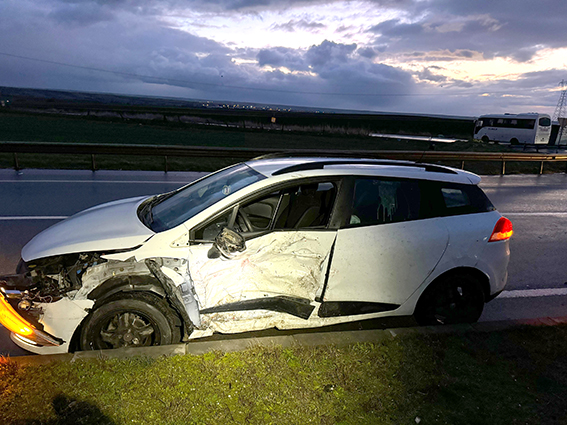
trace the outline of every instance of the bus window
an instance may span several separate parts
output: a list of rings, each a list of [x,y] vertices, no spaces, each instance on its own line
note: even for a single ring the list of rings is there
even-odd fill
[[[542,126],[549,126],[551,125],[551,121],[550,119],[546,117],[543,117],[539,119],[539,125]]]

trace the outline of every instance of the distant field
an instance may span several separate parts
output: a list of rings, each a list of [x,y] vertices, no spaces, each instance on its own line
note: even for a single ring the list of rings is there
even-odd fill
[[[324,154],[328,150],[427,150],[431,148],[430,142],[387,139],[358,135],[299,131],[293,132],[273,130],[249,130],[159,121],[127,121],[119,119],[110,119],[48,115],[7,113],[3,110],[0,114],[0,141],[79,143],[136,144],[230,147],[289,149],[315,149]],[[84,155],[56,155],[18,154],[20,167],[32,168],[90,169],[91,157]],[[96,165],[98,169],[129,169],[164,170],[164,157],[152,157],[96,155]],[[168,158],[168,170],[179,170],[210,171],[241,160],[237,158]],[[511,151],[508,146],[490,145],[469,141],[435,145],[435,150],[462,151]],[[499,163],[466,163],[466,169],[483,174],[498,173]],[[511,164],[507,165],[507,172],[537,172],[538,164]],[[0,154],[0,168],[10,168],[14,166],[13,154]],[[564,164],[548,164],[546,171],[564,171]],[[451,163],[446,165],[460,167],[460,163]]]

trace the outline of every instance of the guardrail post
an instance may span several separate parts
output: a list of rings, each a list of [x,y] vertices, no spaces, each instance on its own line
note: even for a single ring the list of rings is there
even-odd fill
[[[13,153],[14,165],[14,169],[17,171],[21,170],[20,169],[17,153],[15,152]]]
[[[463,159],[461,162],[461,169],[464,170],[465,166],[465,162]]]
[[[506,163],[505,160],[502,160],[501,175],[504,175],[505,173],[505,167]]]
[[[544,166],[544,161],[541,161],[539,173],[540,175],[543,174]]]
[[[91,167],[92,171],[96,171],[96,167],[95,154],[91,154]]]
[[[168,171],[168,157],[166,156],[164,156],[164,167],[166,174]]]

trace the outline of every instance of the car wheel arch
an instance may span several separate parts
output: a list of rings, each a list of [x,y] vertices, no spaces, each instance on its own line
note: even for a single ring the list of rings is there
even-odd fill
[[[104,281],[90,292],[87,297],[89,299],[95,301],[95,307],[102,302],[120,292],[151,292],[163,298],[166,298],[166,292],[161,284],[162,283],[151,274],[146,275],[128,276],[114,276]]]
[[[445,271],[434,278],[423,290],[420,296],[424,293],[427,288],[439,281],[447,278],[453,275],[466,274],[470,276],[478,281],[482,289],[485,300],[488,300],[491,294],[489,277],[482,271],[477,268],[473,267],[462,266],[460,267],[456,267]]]
[[[116,276],[106,280],[94,289],[88,294],[88,298],[95,302],[89,314],[102,305],[115,299],[119,298],[125,294],[139,295],[148,294],[167,300],[169,307],[173,313],[175,319],[174,324],[182,329],[182,335],[184,330],[190,334],[193,327],[192,323],[186,324],[183,315],[174,304],[168,300],[168,296],[160,281],[152,275],[129,276]],[[89,316],[87,315],[76,328],[74,332],[69,345],[69,351],[73,352],[79,349],[80,345],[80,337],[83,326]]]
[[[172,335],[172,339],[170,343],[181,342],[183,334],[183,323],[178,312],[172,306],[166,297],[162,297],[154,292],[142,291],[118,291],[112,296],[107,297],[100,301],[97,301],[87,316],[84,317],[80,324],[75,330],[69,345],[69,352],[78,351],[81,347],[83,336],[83,330],[87,327],[91,317],[97,312],[98,308],[119,302],[128,302],[129,299],[139,303],[141,302],[146,304],[147,308],[156,309],[162,314],[164,319],[168,322],[172,330],[177,329]]]
[[[439,324],[433,323],[431,315],[437,308],[441,308],[440,315],[444,309],[450,307],[451,310],[446,310],[444,314],[448,314],[448,323],[469,323],[478,320],[482,312],[484,306],[489,299],[490,289],[490,284],[489,279],[481,270],[471,267],[458,267],[448,270],[434,278],[427,286],[425,286],[416,301],[413,314],[419,324],[424,325]],[[459,301],[451,301],[451,304],[444,304],[452,297],[446,298],[446,294],[451,294],[447,290],[454,287],[456,280],[461,288],[469,287],[469,290],[465,290],[465,296],[459,289],[462,298],[458,297],[465,303],[461,306],[466,310],[452,310],[455,305],[453,302],[459,303]],[[437,299],[441,300],[441,304],[435,303],[437,307],[430,308],[432,302]],[[477,293],[475,287],[479,289]],[[445,323],[440,319],[440,323]]]

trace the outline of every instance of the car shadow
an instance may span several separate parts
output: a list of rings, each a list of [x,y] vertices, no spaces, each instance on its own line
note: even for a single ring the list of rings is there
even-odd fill
[[[73,425],[77,424],[108,425],[114,425],[113,421],[101,412],[99,408],[92,404],[62,395],[58,395],[52,400],[52,405],[57,417],[49,421],[34,419],[30,419],[23,422],[17,422],[16,425]]]

